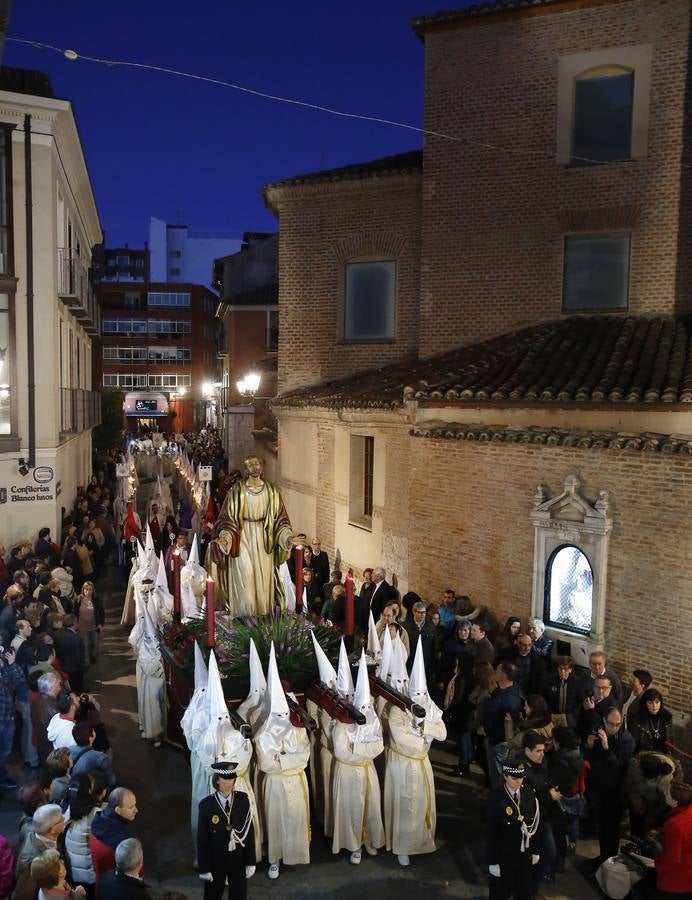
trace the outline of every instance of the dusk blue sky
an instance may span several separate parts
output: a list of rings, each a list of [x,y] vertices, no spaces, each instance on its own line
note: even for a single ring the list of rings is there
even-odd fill
[[[67,60],[61,54],[6,42],[4,64],[44,70],[50,77],[56,96],[73,100],[107,245],[143,245],[150,215],[189,225],[192,235],[240,237],[243,231],[277,229],[277,220],[263,205],[262,185],[304,172],[342,165],[420,147],[423,138],[412,131],[336,117],[253,97],[224,88],[158,73]],[[339,109],[422,125],[424,46],[410,28],[411,17],[440,9],[441,0],[351,0],[347,3],[215,0],[110,0],[15,0],[7,36],[46,42],[92,56],[128,60],[176,68]]]

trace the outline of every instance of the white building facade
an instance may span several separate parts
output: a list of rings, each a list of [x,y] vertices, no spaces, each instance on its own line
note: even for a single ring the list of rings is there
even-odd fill
[[[150,220],[149,239],[150,267],[150,278],[151,282],[182,283],[189,283],[209,286],[212,278],[212,270],[215,259],[239,251],[242,245],[242,240],[230,238],[195,238],[190,236],[188,227],[183,225],[170,225],[153,216]]]
[[[62,507],[71,508],[78,485],[86,484],[91,471],[91,428],[100,421],[100,395],[91,390],[91,344],[100,327],[100,314],[90,283],[91,247],[102,240],[100,223],[71,103],[49,97],[3,90],[0,97],[0,539],[8,548],[21,538],[35,539],[37,530],[46,525],[59,535]]]

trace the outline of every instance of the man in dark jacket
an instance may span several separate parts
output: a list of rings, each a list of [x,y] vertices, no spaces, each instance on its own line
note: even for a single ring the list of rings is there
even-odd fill
[[[89,842],[98,889],[102,875],[116,866],[115,851],[119,844],[127,838],[130,825],[137,815],[136,797],[132,791],[123,787],[117,787],[109,794],[108,805],[104,811],[96,814],[92,822]]]
[[[620,822],[622,813],[621,790],[629,763],[635,751],[635,743],[631,735],[622,725],[622,715],[618,707],[612,707],[607,711],[602,725],[596,733],[588,736],[585,743],[585,757],[591,767],[587,788],[587,800],[597,822],[600,854],[598,860],[602,862],[619,852]]]
[[[430,687],[435,683],[435,629],[426,619],[426,607],[424,601],[417,601],[412,608],[412,617],[405,620],[403,627],[409,638],[409,655],[407,666],[410,673],[414,660],[418,641],[422,641],[422,649],[427,682]]]
[[[536,732],[529,730],[522,737],[522,746],[524,757],[523,762],[526,770],[525,783],[531,786],[536,794],[539,803],[540,821],[536,837],[540,859],[539,864],[533,867],[532,877],[536,894],[540,881],[547,876],[553,877],[557,852],[550,822],[550,814],[553,804],[562,797],[551,784],[548,778],[548,769],[545,757],[545,738]]]
[[[545,666],[543,657],[533,651],[533,643],[531,637],[525,633],[520,633],[509,657],[517,668],[516,682],[526,697],[540,692],[545,672]]]
[[[607,666],[607,658],[604,652],[597,651],[590,654],[589,659],[589,670],[584,679],[584,691],[585,695],[591,694],[595,680],[599,677],[604,676],[608,678],[612,686],[612,692],[619,707],[622,703],[623,694],[621,682],[618,676],[612,669]]]
[[[512,662],[504,661],[497,666],[495,674],[498,686],[485,705],[482,723],[486,734],[486,746],[488,755],[489,777],[494,787],[500,783],[500,771],[502,763],[507,757],[508,747],[505,736],[505,716],[509,714],[515,722],[521,717],[524,701],[520,688],[515,684],[516,668]]]
[[[385,575],[385,570],[381,567],[377,567],[373,569],[372,578],[372,582],[374,586],[370,599],[370,610],[372,613],[374,621],[377,623],[387,602],[391,599],[397,599],[397,593],[386,580]]]
[[[564,715],[566,724],[574,727],[578,719],[583,698],[581,680],[574,675],[572,657],[557,657],[557,670],[544,678],[541,692],[552,715]]]
[[[593,683],[593,696],[588,696],[583,700],[578,721],[577,730],[583,741],[589,736],[597,734],[607,713],[610,709],[619,707],[613,694],[610,679],[605,676],[599,676]]]
[[[55,631],[54,638],[56,655],[62,668],[68,676],[72,690],[78,693],[82,691],[83,686],[85,659],[85,650],[83,641],[76,629],[76,620],[74,614],[67,614],[63,621],[63,627]]]
[[[315,580],[321,591],[323,587],[329,580],[330,574],[330,564],[328,554],[321,547],[321,540],[315,536],[312,541],[312,554],[310,564],[314,574]]]
[[[104,873],[99,886],[99,900],[147,900],[150,896],[148,889],[141,875],[143,864],[143,850],[140,841],[134,838],[127,838],[119,843],[115,850],[115,868]]]

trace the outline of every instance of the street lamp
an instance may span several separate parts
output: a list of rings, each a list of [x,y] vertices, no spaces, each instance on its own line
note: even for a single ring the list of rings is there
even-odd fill
[[[257,373],[249,373],[245,375],[244,379],[237,382],[236,384],[238,391],[242,397],[253,400],[259,388],[261,380],[261,375]]]

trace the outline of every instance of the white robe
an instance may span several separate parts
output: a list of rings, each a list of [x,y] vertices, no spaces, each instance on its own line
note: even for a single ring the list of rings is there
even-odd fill
[[[281,859],[287,865],[307,864],[310,860],[309,847],[311,836],[308,784],[305,772],[309,757],[310,747],[305,729],[295,728],[299,750],[284,754],[264,751],[261,740],[256,740],[256,747],[258,766],[262,773],[261,800],[267,845],[267,857],[270,864],[278,864]]]
[[[385,844],[385,837],[381,811],[381,798],[380,787],[373,759],[382,753],[384,748],[382,739],[353,743],[351,737],[353,726],[336,721],[334,725],[333,734],[334,762],[332,782],[333,786],[333,831],[332,852],[337,854],[341,848],[352,852],[360,849],[364,844],[377,849]]]
[[[328,713],[320,708],[313,701],[307,700],[307,711],[319,724],[318,730],[309,734],[311,748],[310,755],[310,784],[315,818],[322,824],[326,836],[331,836],[333,831],[332,798],[331,784],[333,761],[332,732],[335,722]]]
[[[156,740],[162,740],[165,732],[165,678],[160,653],[152,653],[141,646],[137,659],[141,689],[141,696],[139,692],[142,731],[143,737]]]
[[[240,535],[238,556],[230,561],[228,573],[228,589],[234,616],[249,616],[270,614],[274,601],[274,559],[272,554],[268,554],[265,548],[265,519],[269,506],[269,493],[265,485],[259,494],[244,487],[243,513],[244,517]],[[292,545],[292,533],[289,525],[283,525],[276,536],[277,545],[288,551]]]
[[[433,739],[442,740],[446,739],[446,727],[441,720],[433,723],[425,720],[424,733],[413,724],[410,714],[391,705],[388,712],[388,744],[386,754],[386,770],[384,788],[384,812],[387,849],[398,855],[415,855],[435,851],[436,808],[434,778],[428,755],[429,748]]]

